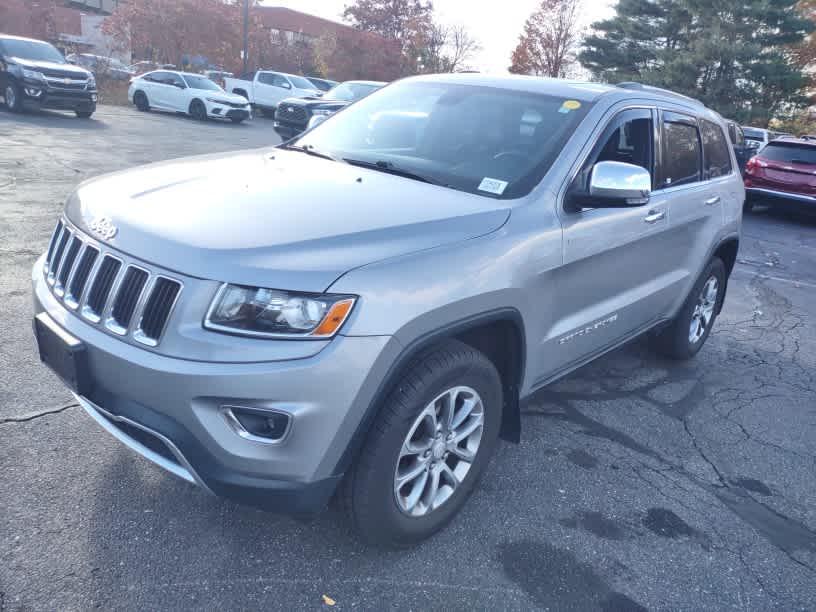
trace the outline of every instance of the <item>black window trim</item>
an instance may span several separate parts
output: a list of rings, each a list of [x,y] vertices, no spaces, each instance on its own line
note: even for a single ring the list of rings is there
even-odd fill
[[[733,145],[730,144],[728,134],[723,129],[720,123],[706,118],[698,117],[698,130],[701,142],[701,146],[702,168],[701,167],[702,182],[707,182],[720,179],[731,176],[734,172],[734,161],[732,158]],[[708,163],[705,142],[702,131],[703,126],[703,122],[711,124],[714,128],[719,130],[724,139],[729,165],[729,171],[716,177],[711,177],[708,172]]]
[[[699,124],[696,116],[688,112],[659,108],[659,165],[656,169],[656,176],[659,177],[659,182],[655,181],[655,187],[654,192],[660,192],[672,189],[678,189],[698,186],[707,181],[703,178],[704,168],[704,151],[703,142]],[[678,185],[667,185],[663,184],[663,169],[664,165],[663,152],[663,147],[664,127],[666,123],[676,123],[689,126],[694,127],[697,132],[698,138],[700,145],[700,153],[698,156],[698,180]]]
[[[589,149],[583,156],[581,162],[570,175],[564,195],[561,199],[561,209],[570,214],[587,212],[596,209],[586,208],[579,210],[570,210],[568,204],[568,195],[582,175],[596,158],[613,132],[629,119],[624,119],[627,115],[635,119],[648,118],[652,123],[653,133],[651,147],[651,169],[646,169],[651,173],[653,187],[656,183],[656,170],[658,166],[658,157],[660,152],[658,116],[656,107],[644,105],[635,105],[612,110],[612,114],[604,123],[600,131],[596,132]],[[623,208],[619,211],[627,210]]]

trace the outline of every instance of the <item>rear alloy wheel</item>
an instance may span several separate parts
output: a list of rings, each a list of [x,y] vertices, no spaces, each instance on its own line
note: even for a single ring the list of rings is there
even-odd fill
[[[134,95],[134,103],[137,109],[141,112],[149,112],[150,108],[149,102],[146,94],[141,91],[137,91]]]
[[[9,82],[4,89],[5,104],[9,111],[16,113],[22,111],[19,87],[14,82]]]
[[[190,114],[195,120],[204,122],[208,120],[206,108],[203,103],[199,100],[193,100],[190,106]]]
[[[714,257],[705,268],[675,319],[655,336],[655,346],[660,353],[672,359],[683,360],[693,357],[702,347],[711,332],[722,300],[726,282],[725,266],[721,259]]]
[[[489,462],[497,441],[502,417],[503,396],[501,379],[493,363],[481,352],[457,340],[449,340],[422,353],[414,359],[383,402],[360,455],[344,480],[341,497],[352,523],[364,541],[386,548],[400,548],[414,545],[442,529],[462,508]]]

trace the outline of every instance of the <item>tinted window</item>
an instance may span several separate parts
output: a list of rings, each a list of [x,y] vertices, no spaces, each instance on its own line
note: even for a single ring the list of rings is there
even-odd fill
[[[190,88],[213,91],[221,91],[221,89],[218,85],[208,78],[203,76],[185,74],[184,79]]]
[[[816,146],[796,143],[788,143],[775,141],[768,144],[760,153],[760,157],[769,161],[775,161],[790,164],[816,164]]]
[[[766,136],[766,132],[764,130],[752,128],[744,128],[743,130],[745,137],[757,141],[764,142]]]
[[[704,178],[714,178],[730,174],[731,170],[731,158],[729,148],[724,134],[720,126],[712,122],[705,120],[701,120],[700,125],[704,150],[705,166]]]
[[[44,61],[62,64],[66,63],[64,58],[60,52],[53,46],[45,42],[28,40],[10,39],[4,39],[3,44],[6,55],[36,61]]]
[[[301,89],[313,90],[317,88],[315,86],[305,78],[292,75],[291,74],[288,78],[295,87]]]
[[[169,73],[161,71],[156,71],[151,73],[146,74],[143,78],[151,82],[162,83],[166,83],[169,78]]]
[[[664,122],[663,131],[663,152],[661,186],[667,187],[692,183],[699,181],[701,173],[701,144],[699,134],[695,125],[668,120]]]
[[[507,89],[459,84],[401,81],[374,92],[304,135],[297,143],[356,162],[373,165],[375,169],[407,172],[451,188],[491,197],[512,198],[528,194],[544,175],[593,104],[589,102],[561,97],[531,94]]]
[[[257,79],[261,84],[270,85],[275,85],[276,81],[275,80],[278,75],[271,73],[259,73]]]

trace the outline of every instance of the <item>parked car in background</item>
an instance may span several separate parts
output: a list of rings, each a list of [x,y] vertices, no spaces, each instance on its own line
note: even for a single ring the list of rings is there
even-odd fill
[[[225,78],[225,89],[230,92],[245,97],[251,104],[265,115],[273,117],[280,102],[288,97],[318,97],[323,93],[312,83],[304,77],[278,72],[261,70],[235,78]]]
[[[246,98],[226,92],[215,83],[203,75],[176,71],[158,70],[134,78],[131,82],[128,93],[128,98],[140,111],[159,110],[186,114],[203,122],[209,118],[230,120],[234,123],[239,123],[250,117],[250,106]]]
[[[97,97],[97,86],[93,74],[85,68],[71,65],[54,46],[44,41],[14,36],[0,35],[0,87],[6,107],[13,112],[19,112],[25,109],[53,109],[74,111],[79,118],[88,118],[96,111]]]
[[[275,117],[274,128],[282,138],[287,139],[299,134],[307,129],[319,124],[333,114],[352,103],[383,87],[387,83],[374,81],[349,81],[338,85],[319,98],[288,98],[280,102]]]
[[[784,136],[791,136],[791,134],[753,127],[743,126],[743,130],[745,135],[746,143],[756,151],[760,151],[770,142]]]
[[[788,137],[783,137],[770,142],[748,162],[744,179],[746,191],[746,210],[751,210],[755,204],[762,202],[771,205],[786,205],[816,214],[816,142],[807,139]]]
[[[164,162],[86,180],[67,199],[49,245],[32,268],[34,327],[41,360],[55,371],[94,421],[138,454],[207,491],[279,512],[307,514],[322,510],[335,493],[364,540],[388,547],[412,546],[450,523],[485,474],[499,438],[520,441],[521,405],[546,385],[646,332],[661,355],[687,361],[702,349],[720,312],[739,246],[744,189],[719,115],[688,98],[660,90],[509,76],[446,74],[403,79],[359,101],[296,140],[274,149],[248,150]],[[413,139],[403,130],[371,133],[381,116],[412,112]],[[536,475],[520,470],[512,487],[538,486]],[[496,528],[513,519],[508,506],[495,516]],[[103,465],[100,471],[115,487],[121,475]]]
[[[205,70],[201,73],[224,89],[225,85],[225,79],[234,77],[234,74],[230,72],[221,70]]]
[[[338,82],[332,80],[315,77],[304,77],[308,80],[317,88],[322,91],[328,91],[339,84]]]
[[[135,70],[115,58],[85,53],[71,54],[65,57],[69,63],[84,67],[92,72],[98,78],[108,78],[113,80],[126,81],[137,74]]]
[[[746,140],[742,127],[734,121],[728,120],[726,122],[729,140],[734,150],[738,165],[741,173],[744,174],[745,168],[748,161],[756,152],[756,149],[748,144]]]

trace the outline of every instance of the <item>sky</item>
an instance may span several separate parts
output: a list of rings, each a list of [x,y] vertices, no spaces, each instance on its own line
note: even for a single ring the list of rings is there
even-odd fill
[[[483,49],[471,62],[473,68],[485,72],[506,72],[510,62],[510,56],[517,43],[525,21],[538,5],[541,0],[434,0],[435,13],[440,22],[446,24],[465,24],[473,37],[479,40]],[[341,22],[341,15],[344,7],[351,0],[264,0],[263,4],[270,6],[282,6]],[[584,0],[583,19],[588,24],[611,15],[615,0]]]

